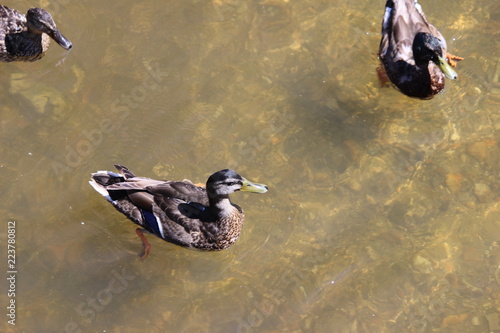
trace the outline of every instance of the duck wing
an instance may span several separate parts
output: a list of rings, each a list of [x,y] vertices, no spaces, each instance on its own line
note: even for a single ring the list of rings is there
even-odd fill
[[[7,52],[5,41],[6,35],[20,33],[27,30],[26,19],[25,15],[21,14],[15,10],[5,6],[0,5],[0,52],[3,53]]]
[[[178,198],[171,198],[158,194],[154,196],[155,205],[153,207],[154,214],[160,219],[163,230],[162,238],[173,243],[184,246],[194,248],[205,250],[212,250],[221,249],[217,242],[217,236],[219,233],[219,226],[216,222],[217,217],[212,215],[209,208],[199,203],[193,202],[187,202]]]
[[[153,207],[154,212],[160,220],[163,228],[162,238],[177,244],[200,249],[207,250],[221,249],[217,241],[217,235],[221,234],[217,218],[209,208],[209,200],[205,189],[194,185],[189,182],[174,182],[170,181],[153,186],[147,188],[148,193],[153,195],[155,204]]]
[[[144,177],[136,177],[129,169],[122,165],[114,165],[117,169],[124,177],[128,181],[117,183],[116,188],[110,187],[112,189],[144,190],[152,194],[172,198],[177,198],[189,202],[193,202],[208,206],[209,204],[208,197],[205,189],[195,185],[190,180],[178,181],[165,181],[155,180]]]
[[[210,205],[209,204],[208,196],[205,189],[201,187],[195,185],[190,182],[182,181],[183,182],[169,181],[165,181],[161,183],[147,188],[148,192],[160,196],[167,198],[175,198],[180,199],[186,202],[191,202],[200,204],[206,206]]]
[[[143,177],[137,177],[124,166],[116,166],[120,174],[107,171],[102,171],[92,174],[92,180],[90,184],[100,193],[118,210],[135,223],[161,238],[178,245],[186,247],[199,247],[200,241],[210,247],[211,240],[218,230],[215,221],[208,208],[208,199],[205,189],[194,185],[190,182],[161,181]]]
[[[382,38],[379,50],[379,54],[382,59],[389,58],[395,61],[402,60],[406,62],[413,59],[412,49],[412,45],[415,34],[413,27],[414,27],[411,11],[415,12],[415,8],[412,0],[387,0],[382,27]]]

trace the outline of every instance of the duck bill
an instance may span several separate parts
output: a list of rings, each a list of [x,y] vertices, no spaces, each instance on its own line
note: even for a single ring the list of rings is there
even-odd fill
[[[268,191],[268,187],[267,186],[263,184],[253,183],[245,179],[243,179],[243,184],[241,190],[242,191],[246,191],[256,193],[265,193]]]
[[[55,30],[51,36],[60,46],[67,50],[71,49],[72,47],[72,43],[66,38],[57,30]]]
[[[457,78],[457,74],[450,64],[442,57],[438,57],[438,66],[445,76],[449,79],[455,79]]]

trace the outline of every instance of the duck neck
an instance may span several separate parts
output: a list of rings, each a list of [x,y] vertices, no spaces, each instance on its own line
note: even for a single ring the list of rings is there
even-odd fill
[[[229,196],[219,196],[215,197],[210,197],[209,199],[210,207],[215,214],[220,218],[227,216],[232,214],[235,208],[232,204],[229,198]]]
[[[210,204],[210,208],[216,217],[216,222],[218,229],[218,233],[217,238],[221,239],[222,243],[227,243],[226,246],[234,243],[240,234],[243,224],[243,212],[240,207],[231,203],[228,196],[221,196],[223,197],[209,198]]]

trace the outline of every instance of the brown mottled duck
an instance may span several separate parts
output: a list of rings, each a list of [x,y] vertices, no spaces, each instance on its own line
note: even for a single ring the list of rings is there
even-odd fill
[[[427,20],[420,5],[414,0],[387,0],[382,25],[382,37],[379,50],[379,56],[390,80],[401,92],[411,97],[426,99],[430,98],[441,91],[445,85],[445,76],[450,79],[456,79],[457,75],[451,66],[455,67],[455,61],[464,59],[459,57],[448,54],[446,41],[439,31],[431,24]]]
[[[92,174],[90,183],[96,191],[103,195],[115,208],[144,229],[167,241],[184,247],[206,251],[222,250],[231,246],[238,238],[244,222],[244,212],[240,207],[230,201],[229,195],[237,191],[247,191],[257,193],[264,193],[268,190],[267,186],[250,182],[232,170],[227,169],[218,171],[210,176],[206,183],[206,189],[195,185],[189,181],[165,181],[135,176],[129,169],[122,165],[114,165],[119,173],[108,171],[99,171]],[[141,260],[145,259],[150,251],[150,245],[139,227],[136,232],[143,242],[144,250]]]
[[[0,60],[5,62],[16,61],[34,61],[42,58],[49,46],[50,38],[54,39],[60,46],[67,50],[72,47],[72,43],[61,34],[57,28],[50,14],[46,11],[40,8],[30,8],[26,16],[6,6],[0,5]]]

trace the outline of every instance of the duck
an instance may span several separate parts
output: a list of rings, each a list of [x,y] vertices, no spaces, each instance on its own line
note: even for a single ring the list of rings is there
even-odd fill
[[[43,57],[49,46],[50,42],[50,38],[54,39],[60,46],[67,50],[72,49],[72,43],[65,37],[60,32],[57,28],[51,15],[46,10],[39,8],[30,8],[25,16],[15,10],[0,4],[0,60],[5,62],[18,61],[34,61]]]
[[[444,89],[446,77],[453,80],[457,79],[457,74],[453,68],[457,61],[464,59],[447,53],[447,45],[443,36],[433,25],[429,23],[419,3],[415,0],[387,0],[382,25],[382,36],[379,48],[379,56],[388,78],[402,93],[408,96],[423,99],[429,99]]]
[[[256,193],[266,193],[268,189],[267,185],[250,182],[231,169],[218,170],[208,178],[205,187],[193,184],[190,180],[176,181],[156,180],[144,177],[136,177],[126,166],[115,164],[117,172],[107,171],[100,171],[91,174],[90,185],[120,212],[140,227],[135,230],[142,242],[144,251],[140,256],[141,261],[145,259],[150,252],[151,246],[142,231],[147,231],[168,242],[190,249],[205,251],[216,251],[229,248],[238,239],[244,223],[244,212],[241,207],[231,202],[229,195],[237,191],[246,191]]]

